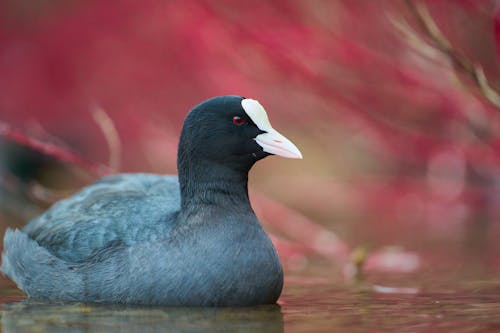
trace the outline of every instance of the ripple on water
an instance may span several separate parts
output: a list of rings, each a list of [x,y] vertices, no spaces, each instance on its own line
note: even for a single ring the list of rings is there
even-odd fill
[[[363,283],[354,284],[340,280],[340,274],[321,268],[298,274],[287,274],[284,291],[278,305],[247,308],[225,308],[221,309],[145,307],[106,305],[62,304],[46,304],[23,300],[23,294],[0,280],[0,302],[2,306],[2,332],[80,332],[85,331],[108,332],[162,332],[166,330],[180,332],[343,332],[500,332],[500,281],[495,274],[480,274],[474,278],[468,273],[467,278],[462,278],[458,275],[432,272],[418,275],[369,275]]]

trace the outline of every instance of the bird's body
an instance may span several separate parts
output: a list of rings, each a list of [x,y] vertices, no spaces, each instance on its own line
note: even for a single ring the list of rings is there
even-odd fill
[[[179,146],[178,164],[180,177],[148,174],[122,174],[104,178],[56,204],[21,230],[8,230],[5,236],[1,270],[32,298],[56,301],[67,301],[170,305],[175,306],[221,306],[266,304],[275,302],[281,293],[283,277],[280,261],[269,238],[261,226],[250,205],[247,189],[247,173],[254,162],[270,154],[254,147],[243,154],[225,154],[233,148],[230,144],[220,156],[214,157],[204,149],[200,150],[200,140],[216,141],[211,134],[199,133],[189,127],[200,125],[198,113],[210,116],[211,109],[202,104],[191,112],[185,123]],[[209,107],[233,104],[229,114],[239,111],[234,103],[245,100],[239,97],[229,96],[209,100]]]
[[[176,176],[164,176],[149,174],[122,174],[104,178],[78,192],[69,198],[58,202],[43,214],[36,218],[23,228],[23,232],[44,247],[50,247],[51,252],[58,257],[68,262],[77,263],[83,262],[96,251],[115,241],[131,246],[139,242],[149,242],[162,235],[168,235],[177,222],[176,217],[180,207],[180,197],[178,181]]]

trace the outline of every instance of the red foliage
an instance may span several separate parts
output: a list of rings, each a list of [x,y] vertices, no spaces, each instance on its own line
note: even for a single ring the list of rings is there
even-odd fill
[[[494,29],[495,43],[497,54],[497,59],[499,59],[500,57],[500,4],[496,4],[498,5],[495,8],[494,15],[493,20],[494,18]]]
[[[107,110],[120,134],[123,148],[123,167],[125,171],[174,171],[176,142],[186,109],[212,95],[237,94],[258,98],[266,105],[277,128],[289,127],[304,151],[303,171],[287,174],[302,184],[314,184],[315,188],[301,188],[325,194],[313,201],[305,197],[293,201],[294,207],[328,223],[349,210],[348,217],[362,222],[355,229],[361,235],[367,231],[387,242],[398,241],[401,220],[416,221],[413,225],[437,225],[441,215],[450,222],[447,227],[458,229],[481,214],[493,221],[499,217],[498,205],[500,154],[500,113],[484,97],[469,75],[453,69],[447,54],[439,53],[419,26],[405,2],[387,1],[363,1],[293,2],[284,0],[252,3],[244,1],[195,1],[169,2],[124,0],[117,2],[94,1],[46,2],[34,7],[29,1],[8,1],[0,2],[0,120],[22,130],[28,136],[17,141],[72,162],[83,163],[76,156],[84,156],[87,161],[106,161],[108,153],[104,137],[88,111],[97,103]],[[492,87],[498,88],[499,9],[493,11],[494,1],[426,1],[429,11],[455,51],[483,67]],[[298,233],[288,236],[302,244],[292,251],[307,245],[319,229],[279,205],[274,207],[265,201],[259,202],[269,209],[269,223],[286,217],[282,230],[307,229],[301,237]],[[34,122],[66,143],[76,154],[68,154],[30,139]],[[419,41],[401,33],[394,22],[409,23]],[[346,208],[332,204],[328,195],[344,198],[349,204]],[[343,183],[346,189],[338,194],[331,185],[333,181]],[[498,234],[500,228],[495,221],[490,227],[490,234]]]

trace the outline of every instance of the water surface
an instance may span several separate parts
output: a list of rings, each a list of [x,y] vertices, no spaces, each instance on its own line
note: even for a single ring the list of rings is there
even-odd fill
[[[455,264],[434,266],[430,264],[413,274],[369,273],[362,282],[344,281],[339,272],[323,262],[314,262],[301,272],[290,272],[286,274],[285,289],[278,305],[247,308],[226,308],[220,309],[143,307],[73,304],[45,304],[27,300],[5,280],[1,280],[1,324],[3,332],[178,332],[397,332],[500,332],[500,281],[498,271],[479,265],[465,265]]]

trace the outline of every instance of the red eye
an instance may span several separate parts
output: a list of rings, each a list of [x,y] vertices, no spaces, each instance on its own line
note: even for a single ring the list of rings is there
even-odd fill
[[[236,116],[235,115],[232,119],[233,123],[234,124],[239,126],[245,123],[245,121],[242,117]]]

